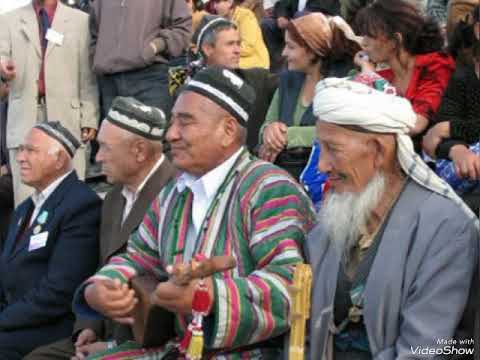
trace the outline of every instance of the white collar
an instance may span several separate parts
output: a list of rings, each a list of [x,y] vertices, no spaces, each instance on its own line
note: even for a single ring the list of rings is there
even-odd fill
[[[37,208],[44,204],[45,202],[48,198],[56,189],[65,178],[73,172],[73,170],[70,170],[70,171],[61,176],[55,180],[42,191],[40,192],[35,191],[34,194],[32,194],[31,198],[36,208]]]
[[[127,199],[132,199],[134,202],[142,190],[147,182],[159,168],[163,163],[165,159],[165,158],[164,154],[161,154],[161,156],[144,179],[143,179],[142,183],[138,186],[135,192],[130,191],[126,186],[123,186],[122,191],[122,195]]]
[[[182,193],[187,186],[192,189],[200,185],[203,189],[207,198],[213,197],[223,182],[236,161],[244,149],[242,146],[239,150],[221,164],[199,178],[186,172],[180,175],[177,180],[176,186],[178,192]]]

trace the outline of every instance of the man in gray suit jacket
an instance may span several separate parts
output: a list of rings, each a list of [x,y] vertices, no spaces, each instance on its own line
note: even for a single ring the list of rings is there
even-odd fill
[[[33,3],[0,16],[0,82],[8,82],[10,87],[7,136],[7,144],[10,153],[16,205],[31,194],[31,190],[20,183],[19,168],[14,160],[19,146],[29,129],[39,122],[43,122],[46,118],[58,121],[76,137],[84,142],[91,140],[95,137],[98,120],[98,92],[89,56],[90,35],[87,14],[67,6],[57,0],[33,0]],[[85,150],[83,146],[77,153],[73,163],[80,178],[85,177]]]
[[[166,123],[165,116],[161,110],[146,106],[130,98],[116,98],[111,109],[102,124],[98,136],[100,148],[96,160],[101,163],[107,178],[116,185],[107,195],[103,204],[100,241],[100,265],[106,264],[111,256],[124,251],[130,234],[138,227],[149,205],[175,173],[173,166],[163,154],[161,142]],[[48,346],[39,348],[24,359],[36,360],[69,359],[74,356],[82,358],[97,351],[104,350],[109,344],[120,343],[132,339],[130,327],[109,321],[80,319],[76,322],[73,336]]]
[[[312,308],[310,331],[310,359],[358,360],[435,359],[450,355],[473,353],[473,348],[462,348],[457,331],[468,300],[474,274],[478,271],[479,221],[447,184],[438,178],[415,153],[409,131],[415,126],[416,116],[409,101],[393,94],[391,85],[387,88],[389,93],[372,89],[366,85],[344,79],[328,78],[317,84],[314,102],[314,113],[317,118],[317,133],[321,146],[319,169],[329,175],[330,189],[320,209],[318,226],[309,234],[306,243],[306,255],[313,271]],[[471,330],[462,336],[474,337]]]

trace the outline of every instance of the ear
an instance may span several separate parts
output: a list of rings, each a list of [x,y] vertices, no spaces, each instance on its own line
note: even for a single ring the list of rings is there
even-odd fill
[[[367,141],[367,145],[369,149],[369,150],[373,152],[374,168],[377,170],[383,169],[385,164],[386,158],[386,148],[384,143],[377,138],[372,137]]]
[[[206,43],[202,45],[201,50],[207,59],[213,54],[214,48],[209,44]]]
[[[63,150],[59,150],[56,154],[57,159],[56,164],[55,166],[56,170],[60,170],[66,167],[67,165],[70,160],[70,156],[64,151]]]
[[[135,141],[132,145],[132,150],[134,153],[136,161],[140,163],[145,161],[147,156],[147,146],[146,142],[139,139]]]
[[[233,116],[227,116],[222,123],[223,130],[224,134],[221,140],[222,144],[223,147],[226,148],[236,141],[238,129],[238,125],[237,120],[232,117]]]

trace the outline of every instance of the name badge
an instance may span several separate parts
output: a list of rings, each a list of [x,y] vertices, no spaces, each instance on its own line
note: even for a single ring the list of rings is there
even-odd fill
[[[42,232],[42,233],[35,235],[31,236],[30,239],[29,248],[28,246],[28,251],[33,251],[43,247],[46,245],[48,238],[48,232]]]
[[[45,38],[49,41],[55,44],[60,46],[63,44],[64,36],[64,35],[50,28],[47,32]]]

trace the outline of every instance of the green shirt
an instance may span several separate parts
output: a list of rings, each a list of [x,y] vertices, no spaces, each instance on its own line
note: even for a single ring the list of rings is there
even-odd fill
[[[294,113],[293,123],[294,125],[289,127],[287,133],[287,148],[302,147],[311,147],[315,136],[315,126],[301,126],[300,124],[303,116],[308,106],[304,106],[301,101],[301,97],[299,95]],[[281,121],[279,113],[279,90],[277,89],[275,93],[266,116],[265,121],[260,130],[259,137],[259,143],[263,145],[263,133],[266,126],[275,121]]]

